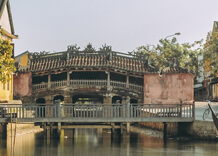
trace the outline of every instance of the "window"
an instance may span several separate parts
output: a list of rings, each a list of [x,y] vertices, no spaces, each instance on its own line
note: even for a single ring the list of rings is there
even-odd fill
[[[5,90],[5,83],[3,83],[3,90]]]
[[[9,92],[10,85],[10,81],[8,81],[7,84],[7,89]]]

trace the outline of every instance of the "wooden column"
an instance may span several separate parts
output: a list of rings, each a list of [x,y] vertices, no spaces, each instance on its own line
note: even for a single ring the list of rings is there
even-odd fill
[[[71,72],[67,71],[67,85],[69,88],[70,84],[70,73]]]
[[[107,90],[110,91],[111,90],[110,81],[110,72],[108,70],[107,75]]]
[[[126,88],[129,88],[129,75],[127,73],[126,80]]]
[[[164,143],[168,142],[167,141],[167,123],[166,122],[162,123],[164,124]]]
[[[62,123],[58,122],[58,133],[60,136],[61,132],[61,124]]]
[[[110,86],[110,72],[108,70],[107,75],[107,86]]]
[[[130,123],[128,121],[126,124],[127,128],[126,126],[127,132],[128,133],[130,133]]]
[[[7,138],[7,124],[5,123],[1,123],[0,126],[0,138],[5,139]]]
[[[48,88],[51,88],[51,74],[49,74],[48,77]]]

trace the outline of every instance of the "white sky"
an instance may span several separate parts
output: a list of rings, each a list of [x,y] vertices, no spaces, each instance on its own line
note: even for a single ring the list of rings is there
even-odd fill
[[[157,44],[159,39],[164,38],[169,35],[179,32],[182,34],[178,37],[179,43],[190,42],[202,39],[206,39],[207,33],[212,30],[213,24],[214,21],[218,21],[218,0],[10,0],[12,13],[15,29],[15,33],[19,35],[19,39],[15,41],[15,56],[27,50],[34,52],[44,51],[57,52],[66,50],[68,45],[76,44],[83,49],[90,41],[97,50],[103,44],[107,44],[112,46],[112,50],[116,51],[125,52],[131,51],[142,45],[151,44]]]

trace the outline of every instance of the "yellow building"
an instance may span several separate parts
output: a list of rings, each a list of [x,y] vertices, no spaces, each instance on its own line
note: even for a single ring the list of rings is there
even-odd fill
[[[10,41],[13,46],[13,39],[15,39],[18,37],[15,35],[14,28],[12,18],[12,17],[9,0],[0,0],[0,28],[4,31],[4,35],[1,35],[0,33],[2,39],[6,39]],[[13,75],[10,75],[11,79],[11,80],[5,83],[0,82],[0,103],[3,102],[7,102],[13,100]]]
[[[212,63],[217,63],[218,61],[218,45],[213,43],[216,40],[218,40],[218,21],[215,21],[213,27],[212,32],[208,33],[208,34],[204,49],[205,50],[205,54],[203,55],[206,55],[208,51],[211,51],[211,48],[212,46],[216,48],[214,48],[212,53],[208,53],[210,54],[210,57],[206,59],[205,58],[204,65],[204,74],[205,78],[204,85],[207,89],[208,91],[208,95],[209,99],[216,101],[218,101],[218,72],[215,73],[213,69],[211,68],[216,68],[218,67],[213,67]]]

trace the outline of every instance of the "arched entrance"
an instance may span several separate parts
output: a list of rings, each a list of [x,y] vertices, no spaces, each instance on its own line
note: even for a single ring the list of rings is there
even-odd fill
[[[130,103],[133,104],[137,104],[139,102],[135,99],[130,99]]]
[[[119,96],[114,96],[112,99],[112,103],[115,104],[121,104],[122,102],[122,98]]]
[[[45,107],[46,100],[43,98],[38,98],[37,100],[36,98],[36,103],[38,107],[37,108],[35,113],[35,117],[45,117],[46,114],[45,109],[46,105]]]
[[[63,104],[64,98],[64,96],[60,95],[58,95],[54,97],[53,100],[53,101],[58,100],[60,100]]]
[[[38,98],[37,100],[36,98],[36,103],[39,104],[45,104],[46,102],[47,101],[43,98]]]
[[[140,113],[140,108],[136,105],[138,105],[138,101],[135,99],[130,99],[130,103],[132,106],[133,111],[131,112],[134,114],[131,114],[135,117],[138,117]]]

